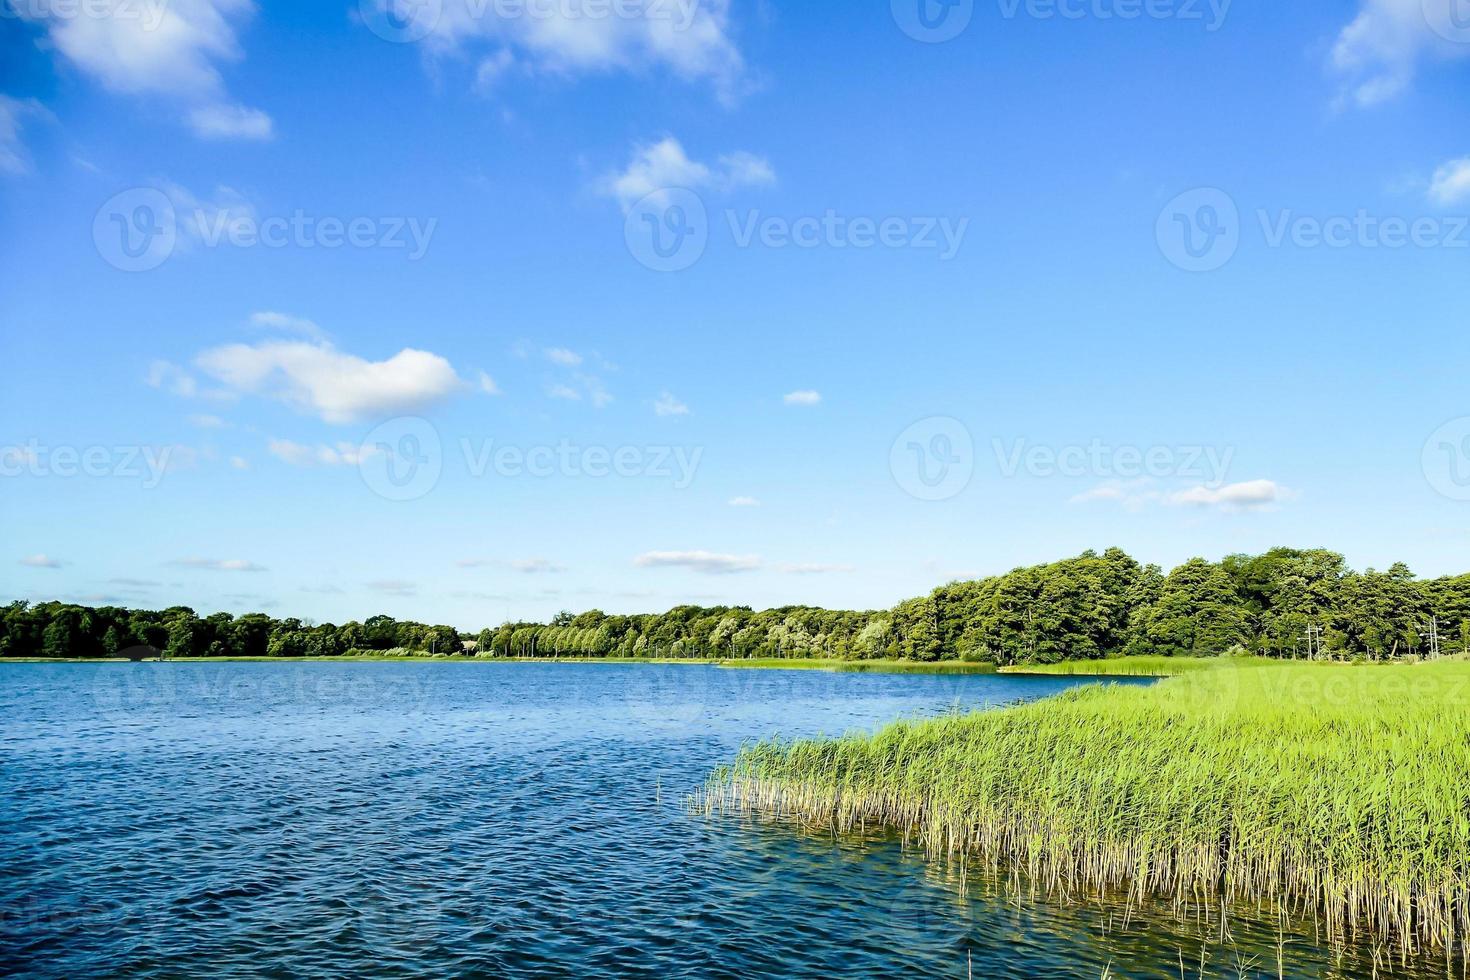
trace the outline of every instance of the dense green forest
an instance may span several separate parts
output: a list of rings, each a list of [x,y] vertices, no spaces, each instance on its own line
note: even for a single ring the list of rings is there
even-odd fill
[[[177,657],[317,657],[383,653],[528,657],[851,658],[961,659],[1002,665],[1140,654],[1194,656],[1248,653],[1280,658],[1380,660],[1470,652],[1470,575],[1420,581],[1401,563],[1385,571],[1355,572],[1333,551],[1277,548],[1261,556],[1232,555],[1217,563],[1195,558],[1165,574],[1115,548],[979,580],[954,582],[885,611],[853,612],[794,606],[756,612],[749,608],[680,606],[660,615],[559,614],[549,623],[510,623],[473,633],[379,616],[338,625],[256,614],[199,616],[187,606],[155,611],[86,607],[56,602],[12,603],[0,611],[0,657],[112,657],[144,645]]]

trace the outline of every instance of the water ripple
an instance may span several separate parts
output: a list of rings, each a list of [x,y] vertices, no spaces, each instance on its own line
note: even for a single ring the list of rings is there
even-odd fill
[[[1296,937],[1278,955],[1276,934],[1265,926],[1237,930],[1235,945],[1208,942],[1212,927],[1138,916],[1126,929],[1105,902],[1026,901],[976,880],[963,896],[955,881],[888,839],[838,840],[788,827],[693,816],[682,807],[684,796],[749,738],[867,729],[894,718],[1043,696],[1078,682],[1071,679],[728,671],[699,667],[448,664],[212,664],[0,665],[0,910],[0,973],[37,976],[486,977],[967,977],[1178,977],[1180,961],[1209,957],[1206,976],[1351,976],[1362,964],[1336,963]]]

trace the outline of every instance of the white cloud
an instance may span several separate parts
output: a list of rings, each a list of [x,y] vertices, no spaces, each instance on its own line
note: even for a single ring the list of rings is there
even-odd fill
[[[383,361],[372,361],[340,351],[327,342],[267,341],[256,345],[232,344],[206,351],[195,360],[199,368],[234,392],[258,393],[273,397],[335,425],[414,411],[465,388],[465,383],[445,358],[429,352],[407,348]]]
[[[267,141],[274,137],[274,126],[272,118],[261,110],[237,105],[215,104],[194,109],[190,114],[189,121],[195,133],[204,139],[239,139]]]
[[[1150,478],[1145,477],[1132,480],[1109,480],[1071,497],[1070,503],[1085,503],[1099,501],[1120,503],[1131,509],[1137,509],[1145,503],[1156,501],[1162,496],[1157,492],[1147,489],[1154,483]]]
[[[479,371],[477,383],[480,391],[485,394],[495,396],[502,394],[502,392],[492,377],[483,371]]]
[[[312,320],[274,311],[262,311],[251,314],[250,325],[259,329],[300,335],[319,340],[325,339],[325,335],[321,328]]]
[[[787,394],[782,398],[785,404],[791,406],[814,406],[820,404],[822,397],[819,392],[812,390],[797,390]]]
[[[193,557],[175,560],[172,564],[183,567],[213,571],[238,572],[262,572],[267,570],[253,562],[240,559],[234,559],[224,560]]]
[[[616,71],[640,72],[652,67],[665,68],[684,80],[711,82],[722,101],[733,101],[744,86],[744,62],[730,34],[729,0],[648,0],[642,3],[607,4],[487,4],[480,0],[445,0],[426,41],[440,55],[461,54],[470,47],[487,46],[494,52],[479,63],[478,85],[494,84],[515,61],[529,73],[565,76]],[[392,0],[376,0],[380,11]]]
[[[706,574],[726,574],[757,570],[761,564],[759,557],[714,553],[696,550],[692,551],[654,551],[645,553],[634,559],[635,565],[646,568],[667,567],[679,567]]]
[[[722,156],[714,167],[689,158],[678,139],[667,137],[656,143],[636,146],[632,160],[623,171],[605,175],[597,186],[602,194],[616,198],[625,212],[647,195],[673,189],[725,191],[744,186],[756,186],[774,183],[775,175],[771,165],[764,159],[743,151]]]
[[[750,508],[761,506],[761,502],[756,498],[751,496],[737,496],[728,500],[728,505],[732,507]]]
[[[15,174],[28,173],[31,167],[30,160],[22,141],[22,132],[26,118],[50,118],[51,114],[35,99],[22,100],[0,95],[0,172]]]
[[[1331,63],[1344,80],[1346,100],[1360,107],[1369,107],[1389,101],[1405,92],[1412,84],[1421,62],[1429,58],[1455,58],[1470,54],[1470,45],[1453,43],[1449,38],[1456,36],[1454,9],[1463,0],[1362,0],[1358,14],[1339,34],[1332,49]]]
[[[1431,200],[1442,206],[1454,206],[1470,202],[1470,156],[1451,161],[1438,168],[1432,178],[1428,193]]]
[[[284,439],[270,439],[267,448],[270,453],[283,461],[296,466],[325,465],[358,465],[362,459],[375,454],[375,450],[365,450],[359,446],[348,442],[340,441],[331,446],[323,444],[311,446]]]
[[[176,395],[190,397],[197,394],[198,388],[196,380],[180,367],[164,360],[155,360],[150,365],[145,381],[150,387],[167,390]]]
[[[489,94],[503,77],[515,66],[516,60],[512,51],[508,48],[503,48],[481,59],[477,67],[475,81],[475,89],[482,95]]]
[[[1263,479],[1225,485],[1217,488],[1199,486],[1169,494],[1165,498],[1166,502],[1174,505],[1208,507],[1219,507],[1231,509],[1256,509],[1291,499],[1295,493],[1270,480]]]
[[[229,462],[232,468],[239,470],[248,470],[250,466],[249,462],[241,456],[230,456]]]
[[[62,561],[49,557],[44,554],[36,554],[20,559],[20,564],[26,566],[35,568],[58,569],[65,565]]]
[[[690,410],[687,405],[679,400],[669,392],[665,391],[654,404],[655,414],[661,417],[688,415]]]
[[[533,558],[529,559],[514,560],[508,563],[510,568],[524,574],[553,574],[567,571],[564,567],[544,558]]]
[[[812,575],[842,573],[849,573],[855,571],[855,566],[848,564],[820,563],[784,563],[777,566],[778,570],[786,574],[803,575]]]
[[[417,587],[416,583],[400,580],[378,580],[367,583],[368,588],[380,593],[401,597],[411,597],[417,595]]]
[[[547,388],[547,395],[552,398],[564,400],[577,401],[581,400],[581,393],[576,389],[564,384],[553,384]]]
[[[189,416],[187,420],[191,426],[203,429],[220,429],[226,426],[225,420],[216,415],[204,414],[195,414]]]
[[[77,4],[58,0],[37,0],[16,6],[21,17],[44,24],[51,46],[72,64],[112,91],[136,95],[158,96],[179,101],[187,107],[196,132],[211,138],[230,137],[260,138],[261,131],[270,132],[269,117],[259,110],[233,105],[227,94],[218,66],[243,58],[236,29],[256,11],[252,0],[89,0],[85,15],[77,15]]]
[[[565,348],[549,348],[544,351],[546,357],[554,363],[566,367],[573,367],[580,366],[584,359],[580,354]]]
[[[1147,505],[1182,506],[1231,510],[1260,509],[1295,498],[1295,492],[1270,480],[1256,480],[1216,486],[1199,485],[1176,491],[1153,490],[1154,481],[1147,477],[1133,480],[1109,480],[1070,498],[1072,503],[1107,502],[1118,503],[1131,510],[1137,511]]]

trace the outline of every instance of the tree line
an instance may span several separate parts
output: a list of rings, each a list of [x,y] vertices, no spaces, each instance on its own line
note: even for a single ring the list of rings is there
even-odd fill
[[[1146,654],[1173,656],[1257,655],[1277,658],[1385,660],[1470,653],[1470,574],[1423,581],[1401,563],[1385,571],[1354,572],[1334,551],[1278,548],[1258,556],[1232,555],[1217,563],[1196,557],[1166,573],[1115,548],[976,580],[952,582],[888,610],[857,612],[795,606],[756,611],[748,607],[680,606],[661,614],[560,613],[548,623],[510,622],[474,633],[380,616],[338,625],[261,614],[200,616],[184,605],[158,611],[16,601],[0,610],[0,658],[113,658],[151,647],[169,657],[324,657],[380,654],[503,657],[796,658],[962,660],[1003,665]]]

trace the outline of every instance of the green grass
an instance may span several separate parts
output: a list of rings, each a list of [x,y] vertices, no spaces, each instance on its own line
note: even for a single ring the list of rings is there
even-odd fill
[[[1333,942],[1365,935],[1407,956],[1425,949],[1454,950],[1470,928],[1470,664],[1445,662],[1417,666],[1283,665],[1196,670],[1148,687],[1088,686],[1025,706],[895,724],[868,736],[754,744],[712,777],[700,801],[707,809],[773,814],[843,831],[884,824],[898,828],[936,855],[979,856],[1054,889],[1117,888],[1134,898],[1163,895],[1181,905],[1200,900],[1238,901],[1283,914],[1313,911]]]

